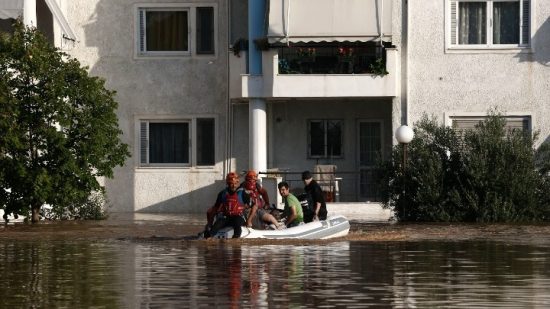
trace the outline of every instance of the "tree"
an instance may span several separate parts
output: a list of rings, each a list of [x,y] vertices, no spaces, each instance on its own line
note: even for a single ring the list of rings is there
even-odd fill
[[[378,171],[383,203],[394,210],[396,218],[401,221],[486,222],[505,222],[550,221],[550,162],[550,147],[548,142],[535,150],[535,142],[538,134],[516,129],[512,130],[506,128],[506,119],[496,111],[490,111],[487,119],[479,123],[474,129],[460,133],[425,117],[415,125],[415,137],[409,146],[407,169],[404,170],[400,163],[403,157],[402,150],[398,145],[394,147],[390,160],[381,163]]]
[[[121,132],[115,112],[117,105],[114,99],[115,92],[105,89],[104,80],[88,75],[87,68],[81,66],[79,62],[49,44],[42,34],[35,29],[24,27],[20,20],[14,24],[14,32],[0,36],[0,133],[0,206],[7,213],[31,214],[32,222],[38,222],[40,208],[45,204],[49,204],[57,211],[86,204],[93,192],[104,194],[104,187],[99,184],[98,177],[113,177],[113,167],[121,166],[129,155],[128,146],[120,141]]]

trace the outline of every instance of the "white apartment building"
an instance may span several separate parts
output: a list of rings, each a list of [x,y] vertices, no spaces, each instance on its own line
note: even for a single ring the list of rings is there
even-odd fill
[[[119,124],[124,133],[122,140],[131,146],[132,157],[105,182],[113,212],[201,212],[212,204],[227,172],[254,169],[278,174],[295,181],[303,170],[314,171],[316,166],[335,166],[340,198],[345,203],[377,200],[371,173],[377,159],[387,157],[395,143],[394,132],[402,124],[412,125],[424,114],[433,115],[448,125],[467,126],[482,118],[491,107],[507,113],[511,125],[540,131],[541,142],[548,141],[550,132],[548,100],[550,93],[550,2],[545,0],[224,0],[116,0],[4,0],[0,6],[0,29],[9,29],[10,18],[36,10],[37,25],[59,47],[88,66],[91,74],[105,78],[109,88],[117,91]],[[35,21],[27,16],[24,21],[33,25]],[[292,181],[291,186],[302,187],[301,183]]]

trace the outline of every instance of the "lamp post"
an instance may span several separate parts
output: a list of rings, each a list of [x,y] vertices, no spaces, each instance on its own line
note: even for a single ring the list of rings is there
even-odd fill
[[[403,181],[403,217],[406,218],[406,211],[405,207],[406,199],[405,200],[406,188],[405,183],[406,179],[405,175],[407,158],[407,146],[412,140],[414,136],[414,131],[410,127],[406,125],[402,125],[397,129],[395,133],[395,137],[402,147],[403,155],[402,169]]]

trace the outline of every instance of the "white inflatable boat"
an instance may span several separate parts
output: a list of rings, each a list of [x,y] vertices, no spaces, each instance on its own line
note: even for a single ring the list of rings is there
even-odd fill
[[[258,230],[242,226],[241,238],[253,238],[276,239],[326,239],[345,236],[349,233],[350,225],[348,220],[343,215],[333,215],[335,216],[330,216],[325,220],[312,222],[300,225],[295,227],[277,230]],[[213,238],[225,239],[232,238],[233,234],[233,227],[227,227],[220,230]]]

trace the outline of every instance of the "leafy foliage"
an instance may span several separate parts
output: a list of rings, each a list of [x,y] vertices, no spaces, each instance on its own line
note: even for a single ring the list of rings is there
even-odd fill
[[[369,69],[371,74],[382,76],[389,74],[389,73],[386,68],[386,63],[385,63],[383,58],[377,58],[374,62],[369,65]]]
[[[107,203],[105,195],[99,192],[94,192],[89,196],[87,201],[83,203],[70,205],[66,207],[56,206],[58,207],[43,207],[41,213],[44,218],[50,220],[72,220],[76,219],[89,220],[99,220],[106,219],[107,215],[105,211],[105,206]]]
[[[41,34],[34,29],[25,27],[18,20],[13,34],[0,37],[0,129],[2,133],[0,139],[0,206],[8,213],[20,213],[27,214],[32,211],[33,221],[38,220],[38,211],[42,205],[49,204],[56,209],[88,203],[91,192],[104,193],[104,189],[98,182],[97,177],[113,177],[113,167],[123,164],[129,155],[128,146],[122,143],[119,137],[121,133],[115,112],[117,105],[114,99],[115,93],[106,89],[102,79],[88,75],[86,68],[81,66],[79,62],[49,44]]]
[[[396,218],[401,221],[422,221],[469,222],[473,221],[498,222],[538,221],[550,219],[550,180],[548,169],[549,145],[543,145],[536,152],[534,148],[535,134],[533,136],[521,130],[507,130],[505,119],[495,111],[491,111],[489,117],[474,129],[461,134],[448,127],[438,125],[436,121],[425,116],[415,126],[415,137],[408,147],[407,167],[403,169],[403,149],[399,144],[393,148],[391,160],[379,164],[379,175],[384,206],[394,209]]]

